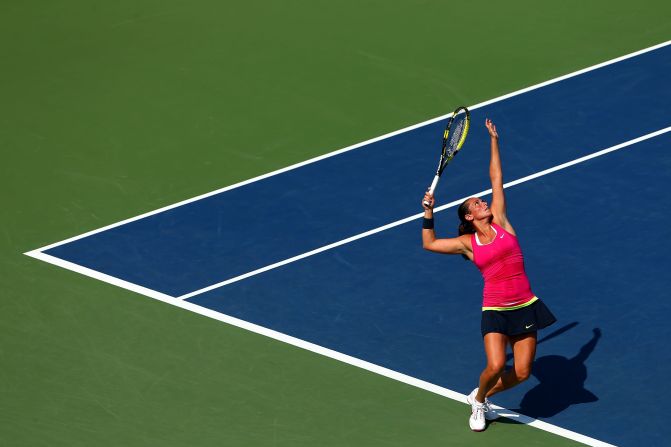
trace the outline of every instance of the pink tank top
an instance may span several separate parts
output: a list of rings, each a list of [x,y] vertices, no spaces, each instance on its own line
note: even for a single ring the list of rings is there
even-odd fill
[[[471,237],[474,261],[484,278],[483,308],[504,308],[518,306],[527,302],[534,298],[524,267],[524,259],[517,238],[492,222],[491,227],[496,231],[496,238],[489,244],[479,245],[475,233]]]

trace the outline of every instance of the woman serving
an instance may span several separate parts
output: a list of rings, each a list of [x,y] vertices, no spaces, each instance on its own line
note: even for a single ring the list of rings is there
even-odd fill
[[[460,221],[458,238],[437,239],[434,230],[433,214],[434,196],[428,193],[423,198],[424,217],[422,234],[423,248],[434,252],[446,254],[460,254],[474,263],[483,275],[484,283],[481,328],[487,361],[487,365],[480,375],[479,386],[472,391],[468,398],[472,411],[469,421],[470,428],[475,431],[485,430],[487,420],[497,419],[498,415],[491,409],[488,397],[519,384],[529,377],[536,350],[537,331],[554,323],[556,319],[549,310],[532,291],[524,267],[523,256],[514,230],[507,218],[497,131],[491,120],[487,119],[485,124],[490,136],[491,155],[490,164],[490,178],[492,186],[492,199],[491,208],[484,200],[473,197],[463,202],[457,210]],[[514,357],[513,368],[505,372],[507,343],[511,345]]]

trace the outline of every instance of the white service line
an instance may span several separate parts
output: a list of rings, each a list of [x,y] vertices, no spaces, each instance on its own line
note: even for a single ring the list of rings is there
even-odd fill
[[[419,213],[347,238],[298,255],[211,285],[178,297],[181,301],[195,296],[268,271],[329,250],[415,220],[423,216],[423,213]],[[593,153],[512,181],[504,184],[504,188],[508,188],[583,162],[632,145],[671,131],[671,126],[664,128]],[[435,208],[433,212],[438,212],[458,205],[469,197],[489,195],[493,190],[489,189],[453,201]]]
[[[368,140],[316,157],[234,184],[142,214],[57,242],[38,248],[32,251],[43,251],[93,235],[138,220],[203,199],[292,170],[383,140],[445,119],[452,114],[448,113]],[[616,58],[528,87],[467,107],[473,110],[537,89],[601,68],[671,45],[671,40]]]

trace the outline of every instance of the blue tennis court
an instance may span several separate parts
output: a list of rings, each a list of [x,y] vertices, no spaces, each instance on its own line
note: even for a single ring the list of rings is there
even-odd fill
[[[478,271],[459,257],[442,257],[422,250],[419,224],[420,200],[435,167],[444,120],[434,121],[326,158],[101,231],[37,251],[46,261],[59,260],[152,291],[176,302],[183,300],[463,394],[470,392],[484,363],[479,327],[481,280]],[[462,154],[449,166],[436,193],[439,206],[489,189],[486,117],[492,118],[500,131],[505,180],[511,182],[612,147],[613,151],[508,187],[509,216],[521,240],[532,287],[558,317],[558,324],[542,333],[533,379],[496,397],[493,403],[604,442],[621,445],[662,445],[671,435],[662,411],[649,409],[671,395],[652,385],[664,383],[671,363],[671,349],[663,342],[671,336],[665,317],[669,307],[664,272],[669,268],[671,200],[666,190],[671,183],[671,118],[669,114],[671,49],[667,46],[523,93],[472,109],[472,128]],[[456,234],[456,211],[450,207],[436,215],[438,237]]]

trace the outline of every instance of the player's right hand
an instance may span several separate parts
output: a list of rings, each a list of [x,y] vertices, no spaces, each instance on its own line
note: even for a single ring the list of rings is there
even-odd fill
[[[422,201],[422,207],[426,210],[432,210],[434,206],[435,202],[435,198],[434,198],[433,194],[426,192]]]

